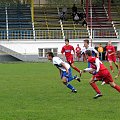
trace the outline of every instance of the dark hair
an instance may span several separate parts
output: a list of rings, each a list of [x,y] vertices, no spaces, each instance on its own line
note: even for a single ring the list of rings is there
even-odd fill
[[[65,39],[65,41],[69,42],[69,39]]]
[[[89,50],[88,49],[85,53],[87,54],[85,55],[91,56],[92,54],[93,53]]]
[[[85,39],[84,42],[88,42],[86,43],[89,44],[89,40]]]
[[[47,52],[47,56],[48,55],[52,57],[54,57],[54,56],[53,52]]]

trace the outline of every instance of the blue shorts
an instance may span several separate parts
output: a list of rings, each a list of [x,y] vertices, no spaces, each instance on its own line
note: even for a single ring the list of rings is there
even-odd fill
[[[66,73],[66,71],[62,71],[61,76],[61,80],[63,77],[70,78],[72,77],[72,71],[70,67],[69,70],[68,68],[69,73]]]

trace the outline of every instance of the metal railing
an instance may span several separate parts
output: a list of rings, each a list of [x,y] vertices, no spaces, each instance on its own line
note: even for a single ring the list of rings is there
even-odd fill
[[[118,32],[113,31],[115,30],[109,29],[96,29],[94,30],[93,31],[93,38],[118,38],[119,35]]]
[[[19,39],[24,40],[30,39],[34,40],[43,39],[64,39],[62,33],[62,31],[60,30],[35,30],[33,33],[33,30],[7,30],[9,31],[4,30],[0,30],[0,40],[13,40],[11,39],[15,40]],[[109,30],[104,29],[106,30],[93,30],[93,39],[98,38],[120,38],[120,29],[119,31],[118,29],[116,34],[115,31],[111,30],[107,29]],[[73,39],[88,38],[89,38],[89,35],[87,30],[64,30],[65,39],[66,38]],[[35,31],[35,35],[34,33]]]

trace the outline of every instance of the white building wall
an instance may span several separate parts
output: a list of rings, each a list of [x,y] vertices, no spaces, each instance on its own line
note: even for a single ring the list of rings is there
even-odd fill
[[[62,40],[63,41],[47,41],[43,40],[45,41],[38,41],[40,42],[36,41],[14,41],[0,42],[0,45],[4,45],[3,46],[8,48],[19,53],[26,54],[32,54],[30,55],[34,54],[38,54],[38,48],[58,48],[58,54],[60,54],[61,50],[61,49],[65,44],[66,43]],[[83,40],[82,42],[76,41],[70,41],[70,45],[71,43],[74,47],[75,49],[77,45],[78,43],[82,49],[83,45]]]
[[[8,48],[14,51],[22,54],[31,55],[38,55],[38,48],[58,48],[58,54],[62,53],[61,52],[62,47],[65,45],[65,44],[64,40],[42,40],[40,41],[0,41],[0,45],[4,45],[3,46]],[[70,40],[70,45],[71,43],[74,47],[75,49],[78,43],[79,45],[82,49],[84,44],[83,42],[84,38],[83,40]],[[113,41],[112,44],[116,46],[117,46],[117,50],[120,50],[120,42],[118,41]],[[93,48],[94,46],[95,45],[100,43],[105,45],[105,43],[109,42],[107,41],[94,41]]]

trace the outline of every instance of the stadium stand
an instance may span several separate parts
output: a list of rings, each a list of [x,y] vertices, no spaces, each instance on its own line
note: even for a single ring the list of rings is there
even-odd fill
[[[42,6],[35,7],[34,14],[34,22],[36,33],[38,38],[62,38],[61,28],[58,18],[59,20],[57,8],[56,6],[50,7],[46,5]]]
[[[27,36],[28,40],[30,38],[34,38],[32,37],[33,35],[33,31],[31,17],[31,9],[29,5],[23,5],[20,4],[11,6],[4,7],[0,7],[0,16],[1,14],[0,21],[0,38],[3,39],[24,39],[26,35],[27,32]]]
[[[6,28],[6,12],[5,7],[1,7],[0,10],[0,30],[1,30],[0,34],[0,38],[5,39],[6,39],[6,31],[4,31]]]
[[[74,38],[81,38],[88,37],[88,32],[86,28],[82,27],[82,21],[78,24],[77,25],[73,23],[71,8],[69,7],[67,7],[68,12],[67,13],[67,20],[63,21],[60,21],[60,20],[59,16],[63,6],[58,7],[54,6],[50,7],[46,5],[45,7],[45,5],[43,6],[35,7],[35,30],[40,33],[36,34],[40,36],[40,34],[44,35],[43,39],[44,37],[47,38],[51,38],[52,35],[50,34],[54,34],[54,38],[58,38],[60,39],[64,37],[63,35],[63,31],[65,36],[65,37],[73,39]],[[80,7],[79,11],[83,11],[82,7],[81,9]],[[47,32],[47,33],[45,32],[43,31],[46,30]],[[37,30],[42,30],[41,32]],[[44,36],[48,35],[47,37]],[[44,34],[42,33],[44,32]],[[81,33],[82,31],[82,35]]]
[[[119,33],[120,31],[119,32],[120,28],[120,11],[119,13],[120,9],[119,5],[112,5],[111,8],[111,14],[114,27],[117,33]]]
[[[4,30],[5,28],[6,30],[6,12],[4,7],[1,7],[0,10],[0,29]]]
[[[113,25],[111,21],[109,21],[108,16],[106,12],[106,8],[105,8],[102,6],[97,6],[93,5],[92,8],[92,28],[94,32],[94,38],[107,38],[111,37],[116,38],[117,36],[114,29]],[[89,11],[88,27],[91,28],[91,24],[90,13]]]
[[[17,6],[11,7],[11,6],[7,8],[8,18],[8,26],[9,30],[14,30],[12,29],[17,30],[24,30],[22,29],[32,30],[31,14],[30,6],[19,5]]]
[[[3,17],[0,17],[0,38],[3,39],[34,39],[32,38],[39,39],[62,39],[66,37],[67,38],[71,39],[88,38],[90,37],[89,30],[90,32],[91,27],[90,8],[89,11],[89,17],[87,23],[88,27],[83,27],[82,25],[82,21],[79,21],[79,24],[75,24],[72,17],[72,5],[67,5],[67,18],[66,20],[62,20],[60,21],[59,17],[59,13],[62,11],[63,5],[58,6],[45,4],[45,5],[34,6],[34,26],[32,25],[31,12],[31,6],[29,5],[24,5],[18,4],[20,5],[4,7],[0,7],[0,15]],[[114,10],[114,7],[112,7],[112,17],[113,21],[108,21],[107,7],[101,6],[97,6],[93,5],[92,8],[92,24],[93,34],[94,38],[107,38],[111,37],[116,38],[117,36],[117,29],[119,29],[120,25],[120,19],[114,16],[118,16],[118,12]],[[84,12],[85,10],[85,6],[81,6],[77,5],[78,11],[79,12]]]

